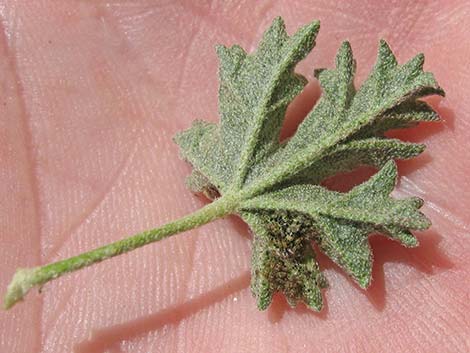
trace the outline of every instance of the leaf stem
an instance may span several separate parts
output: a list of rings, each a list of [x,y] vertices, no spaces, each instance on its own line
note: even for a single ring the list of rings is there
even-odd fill
[[[64,260],[59,261],[39,267],[18,269],[8,287],[4,300],[4,308],[9,309],[18,302],[22,300],[29,290],[36,286],[40,286],[67,273],[75,271],[118,255],[123,254],[153,242],[161,240],[172,235],[198,227],[211,221],[225,216],[234,212],[237,208],[239,203],[239,199],[228,194],[222,197],[196,211],[193,213],[154,229],[142,232],[132,236]]]

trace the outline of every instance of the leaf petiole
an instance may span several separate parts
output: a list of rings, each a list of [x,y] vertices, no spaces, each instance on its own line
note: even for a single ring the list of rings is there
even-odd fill
[[[239,204],[239,198],[227,194],[213,202],[186,216],[157,228],[143,232],[70,258],[58,261],[53,263],[38,267],[18,269],[8,287],[4,300],[4,308],[9,309],[23,298],[33,287],[40,286],[67,273],[75,271],[110,258],[133,250],[176,234],[195,228],[232,213],[236,210]]]

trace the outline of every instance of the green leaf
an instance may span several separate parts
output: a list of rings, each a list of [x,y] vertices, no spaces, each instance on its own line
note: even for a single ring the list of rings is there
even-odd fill
[[[275,292],[283,292],[291,305],[303,302],[314,310],[321,310],[322,304],[321,288],[326,287],[326,280],[320,271],[311,243],[316,242],[319,248],[365,288],[371,283],[372,253],[368,243],[369,233],[380,233],[409,247],[419,245],[411,231],[427,229],[431,222],[418,210],[422,205],[422,200],[415,198],[400,200],[389,197],[398,177],[394,160],[412,158],[424,151],[424,145],[387,138],[384,133],[391,129],[411,127],[422,121],[438,121],[439,117],[430,106],[418,99],[431,94],[444,94],[431,73],[423,71],[424,56],[420,54],[403,65],[399,64],[386,42],[380,40],[377,61],[369,76],[358,90],[354,87],[355,62],[349,42],[344,42],[337,53],[334,69],[314,70],[322,89],[322,96],[289,141],[279,141],[279,135],[287,106],[304,87],[306,79],[294,72],[295,65],[312,49],[319,27],[317,20],[301,28],[292,37],[287,34],[282,19],[277,18],[264,34],[258,47],[251,55],[238,46],[218,46],[220,87],[219,96],[220,124],[197,122],[189,129],[177,135],[175,139],[181,149],[181,155],[195,168],[187,183],[194,192],[201,192],[211,199],[227,200],[237,205],[233,211],[244,219],[253,231],[252,290],[260,309],[266,309]],[[337,173],[352,170],[364,164],[381,169],[372,178],[345,194],[328,190],[318,185],[322,180]]]
[[[355,62],[349,42],[344,42],[337,53],[334,69],[319,69],[314,71],[324,93],[290,140],[281,141],[279,135],[288,105],[301,91],[308,80],[294,72],[294,67],[313,49],[320,22],[314,21],[290,36],[286,32],[283,20],[277,17],[264,34],[258,48],[249,55],[239,46],[218,46],[219,66],[219,100],[220,124],[196,120],[191,127],[175,136],[182,157],[194,167],[187,181],[188,186],[194,193],[202,193],[213,202],[192,213],[172,222],[63,260],[37,267],[17,270],[7,290],[3,306],[8,309],[23,299],[27,292],[63,275],[207,223],[230,214],[237,214],[247,222],[253,233],[252,278],[251,288],[260,309],[268,308],[275,292],[283,292],[291,307],[303,302],[314,310],[321,310],[323,304],[322,289],[328,285],[316,260],[311,242],[341,267],[363,288],[370,286],[372,270],[372,252],[368,243],[369,234],[379,232],[410,247],[419,245],[411,230],[425,230],[432,224],[419,210],[424,201],[413,197],[401,200],[394,199],[390,195],[396,183],[397,171],[394,160],[415,157],[424,150],[424,145],[404,142],[386,137],[385,133],[391,129],[410,127],[422,121],[438,121],[438,115],[419,98],[432,94],[445,95],[431,73],[423,71],[424,56],[419,54],[404,65],[399,65],[387,44],[380,41],[377,61],[370,75],[357,91],[354,85]],[[371,165],[380,169],[373,177],[345,194],[331,191],[318,185],[325,177],[356,168],[362,165]]]
[[[254,187],[263,190],[292,176],[303,172],[329,152],[333,148],[345,142],[360,130],[371,125],[390,110],[398,107],[401,103],[430,94],[443,94],[442,90],[435,81],[433,75],[422,70],[424,58],[421,54],[417,56],[404,65],[398,65],[394,56],[385,42],[381,40],[377,61],[372,72],[356,94],[353,84],[355,65],[351,48],[348,42],[344,42],[338,52],[336,59],[336,70],[317,70],[316,75],[324,92],[319,101],[300,126],[295,134],[278,153],[273,154],[265,163],[260,163],[258,168],[254,168],[252,175]],[[269,180],[257,181],[261,175],[269,175]]]
[[[362,287],[367,287],[370,282],[372,257],[367,242],[367,235],[372,232],[383,229],[385,234],[402,241],[409,246],[415,243],[409,232],[410,229],[426,229],[431,225],[426,217],[418,210],[422,205],[422,200],[415,198],[400,200],[393,199],[389,195],[395,184],[397,172],[394,162],[389,161],[379,172],[366,182],[354,188],[346,194],[326,190],[318,185],[297,185],[264,194],[243,202],[242,209],[246,211],[262,210],[274,213],[287,211],[308,216],[310,223],[315,225],[317,229],[316,241],[326,254],[346,270]]]
[[[320,186],[307,184],[301,184],[284,188],[273,192],[268,192],[243,202],[241,208],[245,210],[283,210],[307,214],[314,218],[318,215],[323,215],[348,220],[354,222],[362,222],[377,226],[394,225],[403,226],[414,229],[425,229],[429,227],[429,221],[417,210],[422,204],[421,200],[414,198],[399,200],[388,197],[395,184],[396,174],[396,168],[394,162],[390,161],[376,174],[366,182],[354,188],[349,193],[341,193],[328,190]]]
[[[221,115],[221,124],[219,134],[207,147],[220,168],[217,174],[222,178],[217,184],[221,190],[232,189],[239,189],[244,182],[247,172],[253,164],[278,146],[278,137],[287,105],[303,88],[307,80],[300,75],[293,73],[294,66],[307,55],[313,46],[320,23],[314,22],[302,28],[292,37],[287,36],[282,18],[277,18],[266,32],[256,52],[248,56],[240,46],[230,47],[218,46],[217,51],[220,61],[220,70],[219,107]],[[187,132],[187,135],[179,135],[176,140],[184,150],[185,140],[191,137],[195,139],[202,138],[201,132]],[[194,165],[198,165],[200,155],[183,153],[184,157]],[[200,131],[201,126],[196,126],[192,129]],[[206,166],[203,160],[199,168]]]

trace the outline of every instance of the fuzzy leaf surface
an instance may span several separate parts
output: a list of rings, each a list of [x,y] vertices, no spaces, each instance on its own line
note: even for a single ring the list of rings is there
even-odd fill
[[[313,47],[319,27],[317,20],[301,28],[292,37],[287,34],[282,19],[276,18],[253,53],[248,55],[240,46],[218,46],[219,65],[219,124],[196,121],[191,128],[178,134],[175,138],[182,155],[194,168],[187,182],[192,191],[202,193],[211,199],[227,197],[238,200],[238,207],[234,212],[246,221],[254,234],[252,262],[252,289],[261,310],[268,306],[275,292],[283,292],[291,306],[303,302],[314,310],[320,310],[323,302],[321,289],[326,287],[326,280],[321,273],[311,243],[316,242],[321,250],[355,279],[364,288],[370,284],[372,269],[372,253],[368,243],[369,234],[379,232],[408,246],[417,246],[417,241],[410,230],[429,228],[430,222],[419,210],[423,201],[416,198],[397,200],[389,196],[398,178],[394,160],[412,158],[424,151],[424,145],[388,138],[383,134],[389,130],[413,126],[422,121],[438,121],[439,117],[430,106],[418,99],[431,94],[444,94],[431,73],[423,71],[424,56],[420,54],[401,66],[384,40],[380,41],[377,60],[369,76],[359,89],[354,87],[355,62],[350,44],[344,41],[337,54],[334,69],[314,70],[322,89],[322,96],[289,141],[279,141],[279,135],[287,106],[305,85],[306,79],[294,72],[295,66]],[[333,192],[320,186],[320,182],[330,176],[357,168],[367,164],[381,170],[370,179],[347,193]]]
[[[366,182],[354,188],[349,193],[337,193],[316,185],[297,185],[261,195],[245,202],[242,206],[244,210],[261,210],[271,212],[275,214],[287,211],[296,214],[301,214],[309,219],[305,222],[312,225],[313,238],[328,256],[346,270],[362,287],[366,287],[370,284],[371,276],[371,261],[372,257],[367,241],[368,234],[381,229],[388,230],[391,237],[403,241],[404,245],[414,246],[414,241],[393,230],[427,229],[430,225],[428,219],[418,210],[422,205],[422,200],[415,198],[397,200],[389,196],[395,184],[398,175],[394,161],[389,161],[379,172]]]
[[[295,65],[307,55],[313,47],[320,24],[316,21],[299,29],[293,36],[288,37],[282,18],[276,18],[269,29],[265,32],[256,52],[248,56],[241,47],[235,45],[231,47],[220,46],[216,48],[220,62],[219,71],[219,107],[221,119],[220,127],[212,137],[211,133],[213,125],[198,122],[191,129],[176,136],[176,142],[181,146],[183,157],[204,174],[214,173],[218,178],[213,178],[218,189],[222,191],[233,190],[240,190],[244,182],[246,175],[256,161],[261,160],[278,147],[279,133],[287,106],[301,91],[307,82],[305,78],[293,72]],[[209,162],[211,171],[205,171]],[[188,154],[188,145],[192,150]]]

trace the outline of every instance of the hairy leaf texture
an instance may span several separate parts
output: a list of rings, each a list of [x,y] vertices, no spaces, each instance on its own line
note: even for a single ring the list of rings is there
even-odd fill
[[[238,200],[237,214],[248,223],[254,235],[252,262],[252,289],[261,310],[267,308],[275,292],[282,291],[293,307],[300,301],[315,310],[321,310],[323,301],[321,291],[327,284],[316,260],[312,242],[351,276],[364,289],[371,283],[372,254],[368,241],[369,234],[379,232],[410,247],[419,245],[411,230],[422,230],[430,227],[430,221],[418,210],[424,202],[417,198],[398,200],[390,196],[397,179],[395,160],[412,158],[423,152],[425,145],[405,142],[384,136],[388,130],[413,126],[422,121],[438,121],[439,117],[430,106],[418,99],[431,94],[445,95],[431,73],[423,71],[424,56],[420,54],[400,66],[386,42],[380,40],[377,61],[369,76],[358,90],[353,86],[356,63],[349,43],[344,41],[337,54],[334,69],[315,69],[323,94],[289,141],[279,141],[279,135],[287,107],[308,81],[293,69],[312,50],[320,24],[317,20],[301,28],[292,36],[287,35],[282,18],[276,18],[264,35],[256,51],[249,55],[239,46],[217,46],[219,61],[219,102],[220,124],[197,121],[189,129],[178,134],[174,139],[180,147],[182,157],[194,167],[188,183],[191,190],[205,194],[208,198],[231,197]],[[345,194],[331,191],[319,185],[324,178],[368,164],[380,169],[373,177]]]

